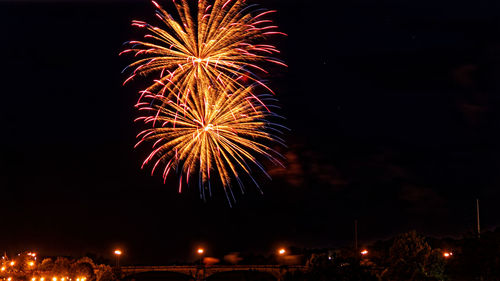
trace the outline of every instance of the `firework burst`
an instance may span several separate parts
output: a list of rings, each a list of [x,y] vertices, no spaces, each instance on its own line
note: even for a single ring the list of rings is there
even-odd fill
[[[252,93],[254,86],[238,89],[232,92],[230,86],[223,91],[198,81],[197,85],[198,95],[191,95],[180,103],[175,99],[170,99],[162,95],[147,95],[143,98],[148,101],[138,105],[144,115],[136,119],[151,127],[138,134],[139,141],[136,146],[144,142],[152,144],[152,151],[143,163],[152,165],[152,174],[156,172],[161,173],[165,181],[170,171],[175,171],[180,174],[179,191],[181,193],[183,181],[188,184],[191,178],[196,178],[199,183],[201,197],[205,197],[205,190],[211,193],[210,182],[213,174],[220,180],[226,192],[226,196],[234,198],[231,188],[231,181],[235,179],[243,192],[243,187],[240,177],[245,174],[258,186],[257,182],[252,177],[252,168],[257,168],[267,175],[266,171],[258,161],[256,155],[265,156],[277,165],[282,165],[279,159],[280,155],[264,143],[283,142],[277,135],[283,127],[267,120],[278,116],[270,112],[268,107],[263,106],[262,101],[273,102],[273,97],[268,94],[258,98]]]
[[[278,28],[265,16],[275,11],[266,11],[254,9],[255,16],[250,13],[251,6],[244,6],[244,0],[215,0],[212,6],[207,0],[197,1],[197,9],[192,9],[189,5],[187,0],[181,0],[181,3],[174,1],[179,20],[175,19],[154,1],[152,2],[157,9],[156,15],[162,22],[164,28],[157,27],[142,21],[133,21],[132,25],[138,27],[146,29],[148,33],[144,36],[146,41],[129,41],[130,48],[125,50],[120,54],[133,53],[138,59],[127,67],[132,70],[132,74],[125,80],[124,84],[138,76],[153,77],[151,84],[143,91],[141,96],[152,93],[170,93],[173,88],[186,88],[200,78],[208,84],[218,85],[224,88],[242,86],[241,80],[249,80],[262,85],[272,92],[259,78],[258,72],[268,73],[257,63],[269,61],[286,67],[285,63],[271,56],[279,52],[273,45],[256,43],[264,41],[267,36],[275,34],[285,34],[275,30]]]
[[[197,181],[200,189],[200,195],[203,199],[207,193],[212,194],[211,182],[216,181],[223,185],[229,203],[235,199],[231,187],[235,181],[244,192],[241,177],[248,177],[259,187],[252,175],[253,170],[259,170],[268,176],[259,159],[265,158],[282,167],[279,154],[269,146],[274,143],[284,144],[279,135],[284,127],[272,122],[279,116],[271,111],[275,103],[272,90],[260,79],[258,73],[268,73],[260,64],[271,63],[287,66],[272,56],[280,52],[272,45],[264,43],[268,35],[281,34],[266,16],[275,11],[266,11],[245,5],[245,0],[199,0],[196,7],[190,7],[188,0],[173,1],[178,14],[176,20],[156,2],[152,1],[157,10],[156,15],[162,22],[162,29],[142,21],[133,21],[132,25],[148,30],[144,40],[127,42],[128,48],[120,54],[133,53],[136,60],[127,67],[132,72],[124,84],[138,76],[150,79],[145,90],[141,90],[136,107],[142,115],[135,121],[142,121],[147,128],[138,135],[138,145],[151,145],[151,151],[141,166],[152,166],[152,174],[160,173],[165,181],[170,173],[179,174],[179,192],[191,181]]]

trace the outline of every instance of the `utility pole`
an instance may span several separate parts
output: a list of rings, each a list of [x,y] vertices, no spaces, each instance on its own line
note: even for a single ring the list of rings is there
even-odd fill
[[[357,254],[358,248],[358,233],[357,224],[357,220],[358,219],[354,220],[354,234],[355,250]]]
[[[479,199],[476,199],[476,205],[477,221],[477,236],[479,240],[480,237],[480,221],[479,204]]]

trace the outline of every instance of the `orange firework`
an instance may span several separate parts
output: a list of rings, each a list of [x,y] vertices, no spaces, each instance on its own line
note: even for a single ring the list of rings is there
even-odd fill
[[[148,33],[145,37],[145,41],[133,41],[127,42],[131,47],[121,53],[131,53],[140,58],[127,67],[134,70],[125,83],[137,76],[152,77],[152,82],[142,93],[141,97],[147,94],[154,93],[169,94],[173,88],[184,88],[194,84],[196,80],[201,79],[207,84],[218,85],[224,88],[242,86],[239,80],[246,79],[258,83],[267,88],[260,80],[256,72],[268,72],[256,63],[267,61],[286,66],[272,55],[280,52],[274,46],[267,44],[260,44],[266,36],[274,34],[281,34],[266,16],[275,11],[261,11],[252,15],[244,4],[244,0],[216,0],[211,6],[207,0],[198,0],[197,13],[192,12],[187,0],[181,0],[181,3],[174,2],[180,20],[175,19],[163,9],[156,2],[152,1],[157,9],[156,15],[162,22],[164,28],[157,27],[142,21],[133,21],[132,25],[147,29]]]
[[[243,0],[198,0],[196,8],[190,7],[187,0],[173,1],[178,15],[176,20],[154,1],[157,11],[156,16],[161,20],[162,28],[154,26],[142,21],[133,21],[133,25],[147,30],[144,41],[128,41],[129,48],[121,52],[134,54],[137,59],[127,67],[132,72],[124,83],[141,76],[151,79],[146,89],[142,90],[136,106],[143,115],[136,120],[143,121],[148,128],[138,135],[139,143],[151,144],[152,151],[143,163],[143,167],[148,164],[152,166],[152,173],[161,173],[165,181],[170,171],[180,174],[179,193],[184,182],[188,184],[191,178],[196,178],[199,184],[201,197],[207,190],[211,193],[211,181],[216,180],[222,184],[229,202],[234,198],[231,187],[235,180],[243,191],[242,176],[247,176],[258,186],[252,175],[253,170],[260,170],[267,176],[265,169],[259,162],[259,158],[267,158],[277,165],[282,165],[278,159],[280,155],[268,146],[274,143],[284,143],[277,135],[283,127],[269,120],[278,116],[269,110],[273,103],[272,91],[259,79],[258,72],[267,72],[260,64],[268,62],[287,66],[272,56],[280,52],[272,45],[264,43],[268,35],[281,34],[266,16],[274,11],[251,10],[253,6],[246,6]],[[257,87],[266,89],[263,94],[258,94]]]
[[[139,104],[140,110],[146,114],[138,119],[151,127],[138,134],[139,141],[136,146],[144,142],[152,143],[152,151],[143,163],[143,166],[149,163],[153,166],[152,173],[160,169],[165,181],[170,171],[177,170],[181,173],[179,185],[179,193],[182,188],[183,176],[187,184],[191,177],[197,177],[199,182],[200,190],[203,197],[206,187],[210,192],[210,185],[211,173],[215,172],[215,177],[219,178],[227,194],[232,194],[230,187],[232,179],[236,179],[241,188],[240,175],[245,174],[252,178],[252,166],[259,169],[267,175],[264,169],[257,159],[257,155],[265,156],[277,165],[282,165],[277,158],[279,154],[264,143],[281,142],[283,141],[273,133],[279,133],[280,126],[265,120],[275,115],[266,109],[262,102],[267,100],[265,96],[261,99],[253,98],[253,87],[240,88],[233,92],[230,88],[226,88],[223,92],[199,81],[197,87],[199,94],[189,96],[179,103],[162,95],[144,95],[145,104]]]

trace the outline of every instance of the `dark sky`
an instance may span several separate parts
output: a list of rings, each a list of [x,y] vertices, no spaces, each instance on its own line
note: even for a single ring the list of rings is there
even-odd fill
[[[289,36],[277,41],[289,69],[273,68],[272,86],[281,102],[290,132],[285,135],[289,149],[281,149],[288,159],[288,169],[281,170],[270,167],[273,181],[261,181],[265,195],[259,195],[248,182],[248,194],[240,196],[234,208],[229,208],[222,193],[217,193],[205,203],[198,198],[197,186],[178,194],[175,179],[163,186],[161,177],[150,177],[148,171],[139,168],[146,151],[133,149],[138,128],[133,122],[137,86],[121,87],[124,77],[120,72],[131,60],[118,56],[124,42],[141,36],[129,25],[132,19],[154,21],[152,5],[147,1],[34,1],[0,1],[1,85],[0,192],[2,207],[0,234],[0,250],[11,252],[34,248],[43,255],[81,255],[92,252],[109,256],[114,246],[124,248],[124,263],[158,263],[191,259],[194,247],[204,244],[210,255],[220,256],[233,251],[270,253],[280,245],[306,247],[342,246],[352,244],[352,223],[358,218],[361,242],[386,238],[411,228],[433,236],[456,236],[472,231],[475,221],[475,197],[481,200],[482,222],[485,229],[500,226],[499,192],[500,50],[499,5],[493,1],[427,1],[401,0],[313,1],[285,0],[259,1],[266,7],[279,10],[274,19]]]

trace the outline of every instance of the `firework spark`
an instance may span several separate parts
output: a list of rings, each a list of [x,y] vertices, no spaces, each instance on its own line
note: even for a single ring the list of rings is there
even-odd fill
[[[282,34],[272,22],[265,16],[275,11],[256,10],[253,16],[250,11],[251,6],[244,6],[244,0],[216,0],[211,6],[207,0],[198,0],[197,13],[190,7],[187,0],[182,0],[181,3],[173,2],[180,20],[176,20],[154,1],[152,1],[157,9],[156,15],[164,25],[164,29],[154,26],[142,21],[133,21],[132,25],[146,29],[149,33],[144,36],[146,41],[133,41],[127,42],[131,47],[121,53],[133,53],[138,59],[127,67],[134,70],[124,84],[138,76],[153,77],[151,84],[143,91],[141,97],[147,94],[154,93],[169,94],[173,88],[184,89],[199,79],[205,80],[205,84],[218,85],[224,88],[242,86],[239,80],[249,80],[260,84],[272,92],[259,78],[256,72],[268,72],[257,64],[265,61],[285,66],[287,65],[271,56],[279,52],[274,45],[255,43],[262,42],[268,35]]]
[[[179,193],[182,189],[183,177],[187,184],[191,178],[198,177],[201,197],[205,197],[205,190],[211,193],[210,181],[213,174],[220,179],[228,197],[234,198],[231,188],[231,181],[235,178],[243,192],[243,186],[240,178],[243,174],[248,176],[258,185],[252,177],[252,167],[259,169],[267,175],[266,171],[258,161],[256,155],[265,156],[277,165],[282,165],[278,159],[280,155],[264,143],[283,142],[276,134],[280,133],[281,126],[266,120],[276,116],[263,105],[262,101],[271,102],[272,96],[268,95],[261,96],[258,102],[256,96],[252,93],[254,86],[238,89],[232,93],[230,86],[223,92],[199,81],[196,86],[200,94],[187,97],[183,99],[184,103],[179,103],[162,95],[147,95],[143,98],[151,100],[139,105],[140,110],[146,114],[138,119],[151,127],[138,134],[139,141],[136,146],[144,142],[152,144],[152,151],[143,163],[143,166],[149,163],[153,166],[152,173],[160,172],[165,180],[171,171],[176,171],[180,174]]]

